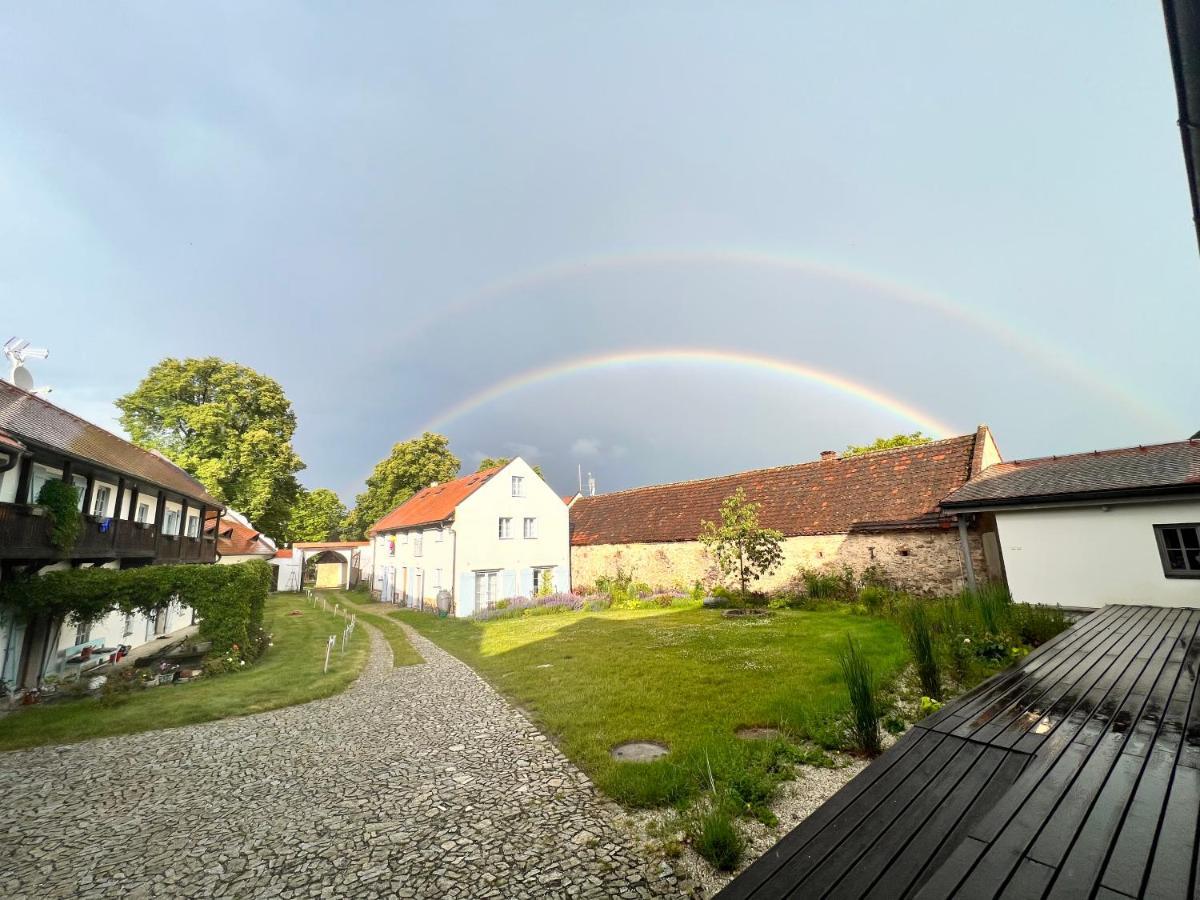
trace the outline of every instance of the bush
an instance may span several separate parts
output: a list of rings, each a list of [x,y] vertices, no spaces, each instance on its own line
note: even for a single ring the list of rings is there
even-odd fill
[[[733,820],[733,816],[729,810],[719,806],[697,817],[691,831],[691,838],[694,849],[718,871],[731,871],[736,868],[742,857],[745,847],[745,841]]]
[[[1039,646],[1069,627],[1070,623],[1060,606],[1051,607],[1019,603],[1013,603],[1011,609],[1012,627],[1017,637],[1025,644],[1031,647]]]
[[[45,482],[39,490],[36,502],[47,509],[53,522],[51,541],[56,548],[64,553],[70,550],[76,542],[82,528],[82,520],[78,510],[79,502],[79,491],[73,484],[56,479]]]
[[[937,656],[933,626],[924,602],[914,599],[905,606],[902,616],[902,627],[917,669],[918,678],[924,693],[936,699],[940,699],[942,695],[941,678],[941,669]]]
[[[885,587],[874,584],[868,584],[859,589],[858,600],[866,609],[869,614],[880,615],[889,611],[893,604],[892,592]]]
[[[814,599],[840,599],[843,595],[843,582],[840,576],[832,574],[814,571],[804,570],[802,576],[807,596]]]
[[[843,678],[848,688],[852,711],[851,735],[856,747],[868,755],[876,755],[881,751],[880,722],[882,710],[877,693],[878,688],[872,666],[852,637],[847,634],[847,648],[838,655]]]

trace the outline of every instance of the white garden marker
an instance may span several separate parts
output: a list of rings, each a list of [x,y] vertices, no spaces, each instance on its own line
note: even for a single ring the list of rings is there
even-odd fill
[[[327,643],[324,667],[324,672],[327,673],[329,665],[331,652],[336,642],[336,635],[330,635]]]

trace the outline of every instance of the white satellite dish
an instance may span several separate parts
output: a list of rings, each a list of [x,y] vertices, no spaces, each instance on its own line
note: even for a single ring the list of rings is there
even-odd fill
[[[32,391],[34,387],[34,380],[28,369],[22,365],[18,365],[13,367],[11,375],[13,384],[20,389],[27,391]]]

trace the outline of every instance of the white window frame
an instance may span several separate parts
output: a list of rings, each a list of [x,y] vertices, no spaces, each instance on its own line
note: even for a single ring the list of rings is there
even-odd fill
[[[91,515],[104,518],[107,514],[108,505],[111,494],[111,488],[107,485],[101,485],[97,484],[94,488],[93,507]]]
[[[525,497],[524,477],[519,475],[513,475],[511,478],[512,497],[517,498]]]
[[[149,504],[139,501],[135,513],[135,522],[140,523],[149,523]]]
[[[402,531],[398,533],[400,538],[399,543],[402,545],[408,545],[408,531]]]
[[[538,566],[532,568],[532,593],[535,597],[542,587],[541,582],[543,576],[548,574],[553,579],[555,567],[551,566]]]
[[[498,520],[498,539],[503,540],[512,540],[512,517],[501,516]]]
[[[178,536],[180,523],[180,510],[172,509],[167,509],[163,526],[163,535]]]
[[[423,534],[418,532],[413,535],[413,557],[423,557]]]
[[[77,491],[77,508],[80,513],[84,513],[84,503],[86,494],[88,479],[81,475],[72,475],[71,482]]]
[[[26,499],[28,504],[35,504],[42,486],[47,482],[61,478],[61,475],[55,475],[46,467],[35,464],[32,469],[29,486],[29,495]]]
[[[499,586],[499,570],[476,570],[475,575],[475,609],[480,610],[493,607],[496,602]]]
[[[537,539],[538,535],[537,526],[537,517],[524,517],[523,522],[523,539]]]
[[[442,590],[442,568],[435,568],[433,571],[433,582],[431,587],[434,592],[435,596]]]
[[[199,515],[190,515],[187,517],[186,530],[186,536],[190,538],[195,538],[199,537]]]

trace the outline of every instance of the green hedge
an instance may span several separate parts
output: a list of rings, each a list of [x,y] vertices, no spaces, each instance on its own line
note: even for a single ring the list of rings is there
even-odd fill
[[[260,559],[232,565],[191,565],[151,566],[122,570],[95,568],[65,570],[0,583],[0,603],[11,606],[28,619],[41,615],[83,622],[93,622],[113,611],[148,613],[168,604],[176,593],[182,603],[193,608],[200,620],[200,637],[212,641],[214,651],[224,652],[233,644],[248,648],[261,631],[265,604],[271,583],[271,566]]]

